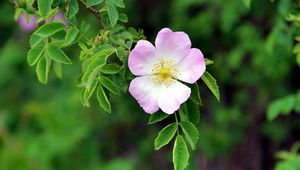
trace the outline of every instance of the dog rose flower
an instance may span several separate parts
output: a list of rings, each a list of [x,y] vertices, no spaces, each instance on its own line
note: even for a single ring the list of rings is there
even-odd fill
[[[181,82],[193,84],[202,76],[206,68],[204,58],[202,52],[196,48],[191,48],[191,42],[188,35],[183,32],[174,32],[168,28],[163,28],[158,34],[155,41],[155,47],[149,42],[145,40],[140,40],[132,51],[129,56],[128,63],[129,68],[133,74],[137,77],[131,81],[129,88],[130,93],[138,102],[145,112],[152,114],[160,109],[167,114],[171,114],[178,110],[181,104],[185,102],[190,96],[192,90]]]

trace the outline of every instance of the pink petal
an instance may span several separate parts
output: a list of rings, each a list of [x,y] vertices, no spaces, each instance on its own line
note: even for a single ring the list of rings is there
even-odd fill
[[[129,68],[133,74],[137,76],[144,75],[148,75],[152,73],[152,68],[155,63],[156,63],[157,59],[156,54],[156,50],[154,46],[149,42],[145,40],[140,40],[135,47],[131,52],[129,56],[128,63]]]
[[[186,33],[182,32],[173,32],[171,29],[167,28],[163,28],[158,34],[155,41],[155,44],[159,57],[174,59],[177,62],[181,61],[188,53],[191,47],[191,42],[188,35]]]
[[[193,84],[194,83],[202,76],[206,68],[205,61],[202,53],[199,49],[193,48],[192,48],[189,53],[178,65],[179,76],[177,78],[185,82]]]
[[[164,112],[168,114],[172,114],[179,109],[181,104],[185,102],[190,96],[191,93],[191,89],[185,85],[177,81],[173,80],[174,81],[171,85],[162,87],[158,97],[158,105],[161,109]]]
[[[159,107],[157,103],[157,97],[159,93],[160,87],[156,84],[154,84],[152,80],[151,81],[150,76],[143,76],[141,77],[137,77],[131,81],[129,88],[129,91],[132,96],[137,100],[140,105],[144,110],[146,112],[150,114],[151,114],[159,110]]]

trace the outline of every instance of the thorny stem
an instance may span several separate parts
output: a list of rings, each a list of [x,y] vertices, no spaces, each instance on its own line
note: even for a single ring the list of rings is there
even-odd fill
[[[102,20],[101,15],[100,17],[100,12],[94,8],[92,7],[87,7],[85,0],[80,0],[78,1],[82,4],[94,15],[101,26],[103,28],[105,28],[105,25],[103,21]]]

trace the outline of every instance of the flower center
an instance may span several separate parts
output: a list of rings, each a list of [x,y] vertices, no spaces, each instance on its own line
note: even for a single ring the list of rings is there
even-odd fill
[[[158,74],[159,77],[160,75],[160,78],[165,79],[173,77],[172,76],[171,72],[171,68],[169,68],[163,67]]]
[[[153,65],[152,72],[153,76],[154,75],[152,79],[154,83],[158,84],[167,85],[173,84],[172,83],[174,78],[175,79],[176,79],[178,75],[177,65],[175,61],[176,60],[168,59],[160,59],[157,63]]]

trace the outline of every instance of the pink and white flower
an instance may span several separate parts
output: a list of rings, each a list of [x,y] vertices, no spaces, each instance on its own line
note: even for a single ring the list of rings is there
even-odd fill
[[[155,47],[148,41],[144,40],[140,40],[130,54],[128,61],[129,68],[133,74],[137,77],[130,82],[129,91],[138,102],[145,112],[152,114],[160,109],[167,114],[171,114],[178,110],[181,104],[185,102],[190,96],[192,90],[181,82],[193,84],[202,76],[206,68],[204,58],[202,52],[196,48],[191,48],[191,42],[188,35],[183,32],[174,32],[168,28],[163,28],[158,34],[155,41]]]

